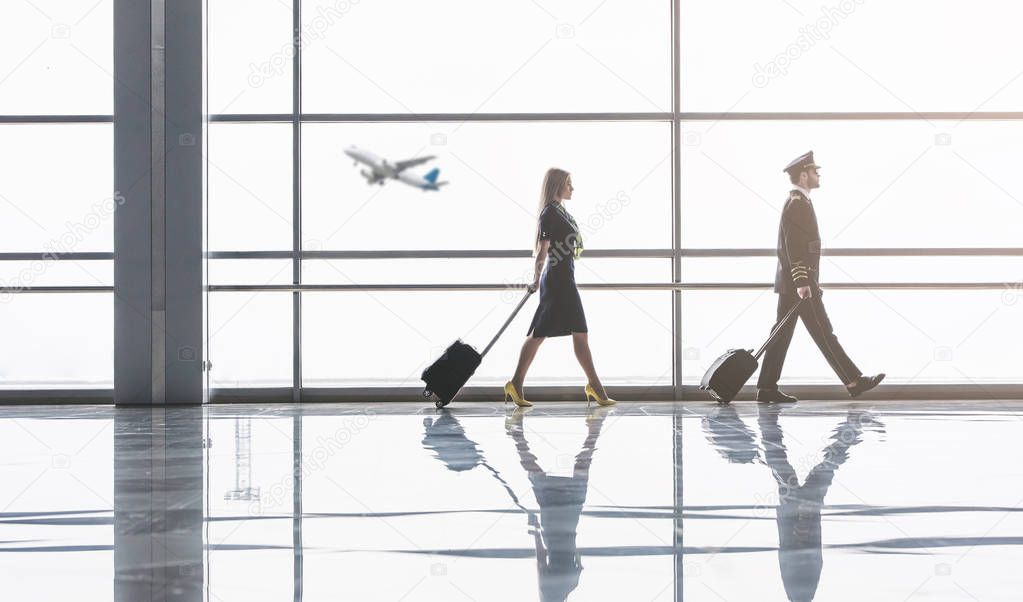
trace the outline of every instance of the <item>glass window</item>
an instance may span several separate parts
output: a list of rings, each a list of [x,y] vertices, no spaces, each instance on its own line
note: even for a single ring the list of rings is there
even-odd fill
[[[292,246],[292,191],[291,126],[286,124],[214,123],[209,125],[207,173],[209,190],[208,211],[209,249],[215,251],[291,250]]]
[[[681,11],[681,49],[682,105],[684,111],[899,111],[1019,111],[1023,103],[1023,85],[1017,60],[1023,47],[1016,25],[1023,17],[1023,8],[1017,3],[987,0],[971,3],[969,8],[953,0],[906,0],[899,2],[867,2],[863,0],[788,0],[784,2],[683,0]],[[860,147],[877,150],[882,144]]]
[[[865,257],[853,256],[824,256],[821,260],[821,282],[850,284],[867,283],[968,283],[972,282],[1005,283],[1007,290],[1023,273],[1023,257],[1003,256],[919,256],[915,257],[895,256]],[[740,283],[773,284],[778,261],[773,257],[686,258],[683,262],[683,281],[693,283]]]
[[[420,373],[458,337],[481,352],[511,313],[519,299],[498,291],[418,292],[364,292],[303,293],[303,377],[305,386],[421,386]],[[656,385],[671,384],[671,300],[668,291],[580,291],[586,315],[594,361],[604,384]],[[503,385],[514,371],[517,355],[536,308],[535,297],[526,303],[475,373],[470,385]],[[572,351],[570,336],[548,339],[530,370],[529,382],[538,385],[580,385],[586,380]]]
[[[88,260],[66,259],[55,260],[45,256],[38,259],[26,261],[14,260],[0,261],[0,287],[15,289],[44,286],[113,286],[113,260]],[[5,298],[0,292],[0,302]]]
[[[292,387],[292,297],[291,293],[265,292],[221,292],[209,294],[209,358],[213,365],[210,374],[210,386],[234,388],[245,387]]]
[[[535,274],[534,257],[511,258],[409,259],[352,259],[306,260],[303,264],[303,283],[310,284],[491,284],[518,285],[531,283]],[[670,259],[631,259],[586,257],[585,253],[574,262],[576,283],[670,282]],[[513,290],[509,292],[513,298],[525,292]]]
[[[218,0],[207,5],[207,26],[208,110],[210,114],[233,113],[290,113],[292,109],[292,83],[294,51],[292,40],[292,2],[288,0]]]
[[[782,169],[794,158],[812,149],[821,168],[821,187],[812,193],[824,247],[1018,247],[1020,225],[1023,221],[1023,183],[1014,174],[1016,151],[1023,136],[1023,126],[1017,122],[893,121],[726,121],[684,123],[682,156],[682,233],[684,246],[699,248],[776,248],[778,219],[792,185]]]
[[[3,235],[0,239],[0,251],[56,252],[113,251],[113,211],[125,199],[114,192],[112,126],[108,124],[17,124],[0,126],[0,221],[3,225]]]
[[[113,108],[113,0],[86,2],[78,0],[48,0],[0,3],[0,35],[5,49],[0,55],[0,115],[112,115]]]
[[[546,170],[554,165],[570,171],[575,192],[564,204],[578,224],[588,248],[670,248],[670,126],[666,123],[448,123],[340,124],[307,124],[303,126],[303,236],[306,249],[530,249],[534,239],[542,182]],[[362,173],[368,169],[343,153],[350,146],[368,150],[391,163],[428,155],[436,157],[427,164],[409,168],[409,173],[421,176],[433,168],[440,169],[438,180],[450,182],[438,191],[425,191],[394,180],[372,185]]]
[[[722,120],[683,120],[680,154],[673,156],[671,120],[459,122],[455,121],[337,122],[335,114],[670,112],[671,108],[671,2],[549,2],[502,6],[438,3],[301,0],[301,166],[293,165],[291,123],[212,123],[209,129],[209,247],[219,251],[291,250],[296,228],[304,251],[530,250],[533,242],[543,173],[553,165],[571,172],[575,191],[565,205],[580,226],[587,249],[671,249],[676,225],[683,249],[775,249],[780,213],[791,187],[782,167],[811,148],[822,166],[822,187],[813,194],[824,249],[1017,247],[1023,212],[1023,186],[1010,176],[1023,131],[1015,120],[933,120],[917,112],[1019,111],[1023,106],[1023,84],[1004,45],[1023,10],[989,0],[966,12],[949,0],[878,5],[852,0],[818,4],[794,0],[771,6],[751,0],[728,4],[682,0],[680,20],[682,111],[726,113]],[[899,339],[870,360],[909,383],[1013,378],[992,325],[1007,327],[1023,257],[826,257],[822,259],[823,283],[1006,282],[994,290],[833,290],[827,293],[837,332],[852,350],[876,348],[876,335]],[[302,366],[305,386],[420,386],[419,373],[457,337],[482,349],[518,299],[520,290],[303,292]],[[753,345],[773,322],[775,257],[685,257],[682,281],[766,285],[760,289],[685,291],[683,321],[672,333],[670,292],[583,290],[595,360],[608,383],[671,384],[672,337],[684,342],[683,378],[693,384],[723,348]],[[210,8],[210,113],[292,112],[292,2],[228,0]],[[524,284],[533,278],[532,257],[506,259],[306,259],[301,274],[303,284]],[[594,258],[585,254],[575,269],[578,283],[671,282],[669,259]],[[236,374],[222,382],[290,383],[290,357],[246,362],[256,340],[241,330],[221,338]],[[213,284],[289,283],[290,260],[211,260]],[[281,324],[269,336],[290,345],[290,294],[214,294],[229,314],[247,315],[242,329],[265,328],[243,299],[258,298]],[[800,329],[784,376],[791,382],[832,382],[833,375]],[[729,119],[727,112],[904,112],[899,120]],[[474,376],[473,384],[502,384],[522,343],[509,332]],[[530,374],[538,384],[574,384],[580,371],[571,352],[536,363]],[[376,177],[346,150],[371,152],[382,165],[424,157],[404,172],[409,182]],[[292,178],[300,177],[302,224],[292,224]],[[840,325],[871,313],[881,334]],[[536,304],[529,301],[511,331],[524,335]],[[678,169],[681,213],[672,224],[673,178]],[[921,302],[956,314],[943,324],[938,313],[910,310]],[[435,168],[440,190],[422,190],[416,184]],[[902,51],[911,31],[915,53]]]
[[[581,3],[564,0],[528,3],[417,2],[408,0],[384,3],[337,0],[302,0],[303,111],[309,113],[522,112],[670,111],[670,3],[617,0]]]
[[[209,285],[292,285],[292,259],[211,259],[209,263]]]
[[[1021,318],[1017,290],[825,290],[825,302],[836,335],[858,367],[866,373],[887,372],[887,382],[906,384],[938,383],[983,384],[995,382],[1020,382],[1018,366],[1023,359],[1023,352],[1006,343],[1005,333],[1014,331]],[[766,339],[775,320],[778,296],[766,289],[762,291],[688,291],[683,294],[683,374],[685,384],[697,384],[712,359],[731,348],[756,348]],[[837,385],[838,380],[802,326],[797,325],[782,375],[782,384],[824,383]]]
[[[0,388],[13,389],[61,388],[100,389],[113,387],[113,295],[109,293],[78,293],[74,294],[20,293],[0,297],[0,328],[9,344],[0,347]]]

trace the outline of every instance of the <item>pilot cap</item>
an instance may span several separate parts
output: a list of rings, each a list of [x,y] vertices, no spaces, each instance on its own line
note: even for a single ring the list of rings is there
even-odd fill
[[[813,151],[811,150],[795,159],[782,170],[787,173],[797,173],[802,171],[811,167],[818,168],[822,166],[815,164]]]

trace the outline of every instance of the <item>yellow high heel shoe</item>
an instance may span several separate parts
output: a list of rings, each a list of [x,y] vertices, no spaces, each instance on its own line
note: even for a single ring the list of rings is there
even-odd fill
[[[589,406],[592,397],[595,401],[596,400],[599,406],[610,406],[615,404],[617,401],[609,397],[604,399],[602,399],[598,396],[593,388],[588,383],[584,388],[587,398],[587,405]]]
[[[532,407],[533,405],[530,401],[523,399],[516,390],[512,382],[508,381],[504,386],[505,402],[506,404],[510,398],[518,407]]]

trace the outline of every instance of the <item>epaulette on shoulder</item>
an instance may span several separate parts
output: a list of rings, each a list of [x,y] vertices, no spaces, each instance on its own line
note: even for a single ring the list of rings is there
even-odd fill
[[[790,191],[789,201],[802,201],[805,203],[809,203],[809,201],[797,191]]]

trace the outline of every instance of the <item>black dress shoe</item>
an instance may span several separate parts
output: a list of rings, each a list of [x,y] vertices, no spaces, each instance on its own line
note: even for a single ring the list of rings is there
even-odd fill
[[[850,396],[854,398],[859,396],[863,393],[872,389],[878,385],[885,377],[885,373],[880,373],[874,376],[862,376],[858,377],[853,386],[846,388]]]
[[[756,395],[756,401],[764,403],[793,403],[799,400],[794,396],[787,395],[776,389],[759,389]]]

